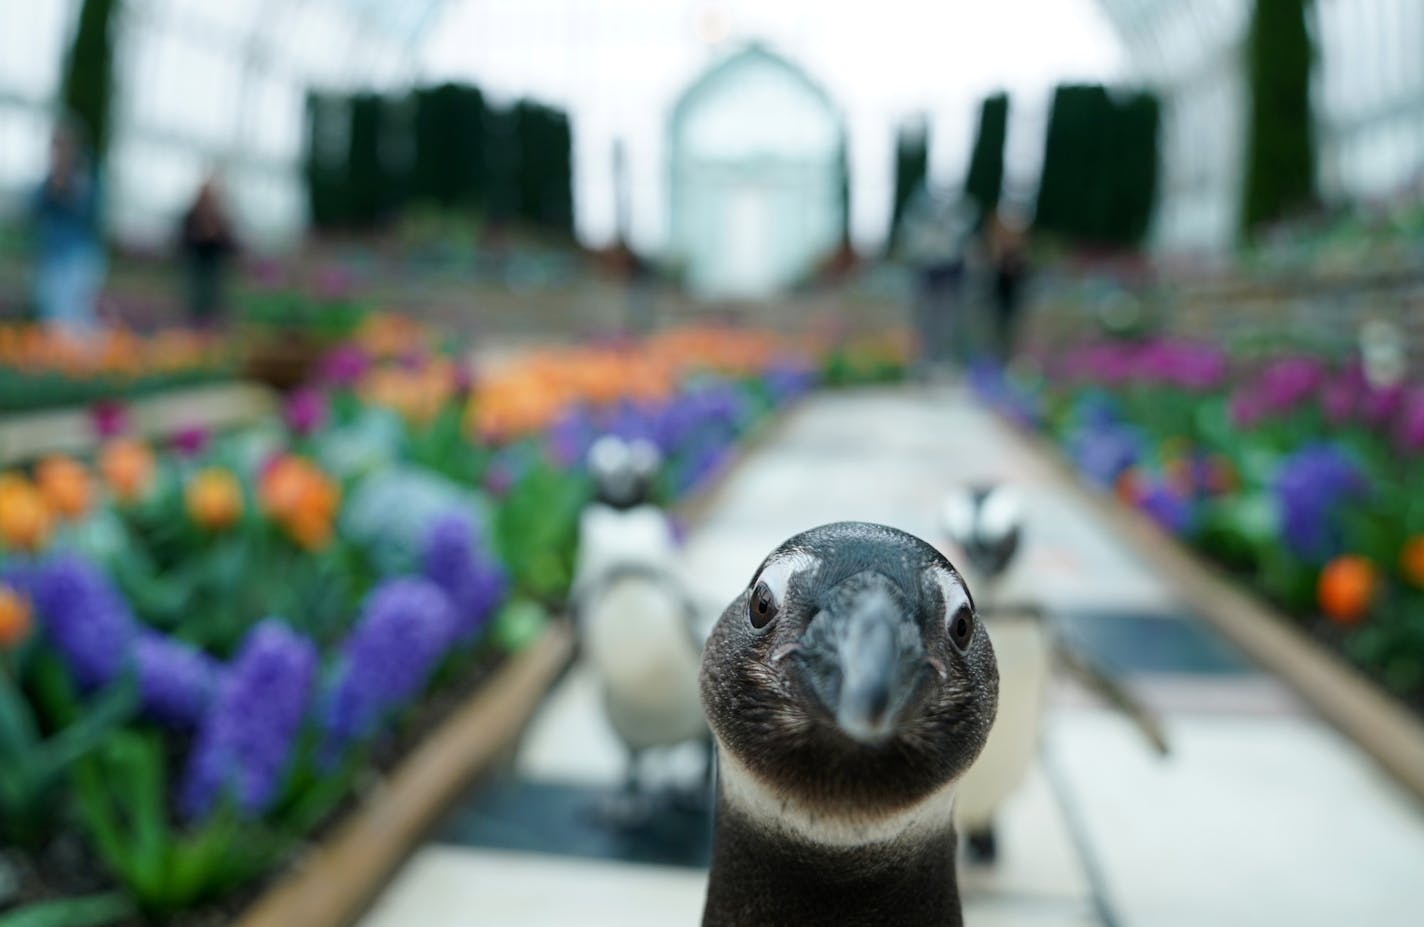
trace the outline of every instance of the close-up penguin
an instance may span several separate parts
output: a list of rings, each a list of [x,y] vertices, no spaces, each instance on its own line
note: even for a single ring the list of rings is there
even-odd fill
[[[931,545],[901,530],[869,523],[841,522],[809,530],[784,542],[764,560],[746,588],[721,615],[703,654],[700,692],[718,750],[713,854],[703,921],[705,927],[728,925],[962,925],[955,869],[956,838],[952,816],[956,784],[985,744],[996,711],[998,680],[995,657],[960,573]]]

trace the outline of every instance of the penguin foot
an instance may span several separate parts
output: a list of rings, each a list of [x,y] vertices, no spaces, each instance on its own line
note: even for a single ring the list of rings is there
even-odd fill
[[[973,862],[989,865],[993,864],[997,858],[997,845],[996,836],[992,826],[967,833],[966,841],[970,858]]]

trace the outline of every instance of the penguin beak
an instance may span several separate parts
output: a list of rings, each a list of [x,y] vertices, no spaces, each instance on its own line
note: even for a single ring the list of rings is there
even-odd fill
[[[838,655],[840,682],[837,696],[832,707],[836,725],[851,739],[870,744],[882,742],[893,733],[898,714],[923,662],[919,632],[900,606],[882,589],[870,589],[856,599],[848,613],[843,616]]]

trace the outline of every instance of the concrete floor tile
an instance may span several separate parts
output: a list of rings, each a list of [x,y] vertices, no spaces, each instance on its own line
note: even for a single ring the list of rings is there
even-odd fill
[[[362,922],[361,927],[625,927],[663,927],[698,924],[705,893],[705,874],[693,870],[574,860],[558,857],[433,846],[421,850]]]

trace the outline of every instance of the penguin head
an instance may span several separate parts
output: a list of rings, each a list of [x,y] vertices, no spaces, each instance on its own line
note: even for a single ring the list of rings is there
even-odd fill
[[[796,802],[813,814],[871,816],[908,808],[954,783],[983,748],[995,713],[998,685],[996,661],[968,590],[957,570],[934,547],[907,533],[881,525],[847,522],[822,526],[789,539],[766,558],[739,597],[722,614],[704,653],[700,686],[709,721],[722,748],[770,794]]]
[[[1022,535],[1023,509],[1019,496],[1010,487],[982,484],[967,486],[948,495],[941,508],[941,526],[947,538],[962,550],[977,576],[984,579],[994,579],[1007,570],[1016,556]]]
[[[594,483],[596,499],[601,503],[619,509],[636,507],[648,501],[661,464],[661,455],[656,446],[644,439],[625,440],[614,435],[603,435],[590,446],[587,457],[588,468]]]

